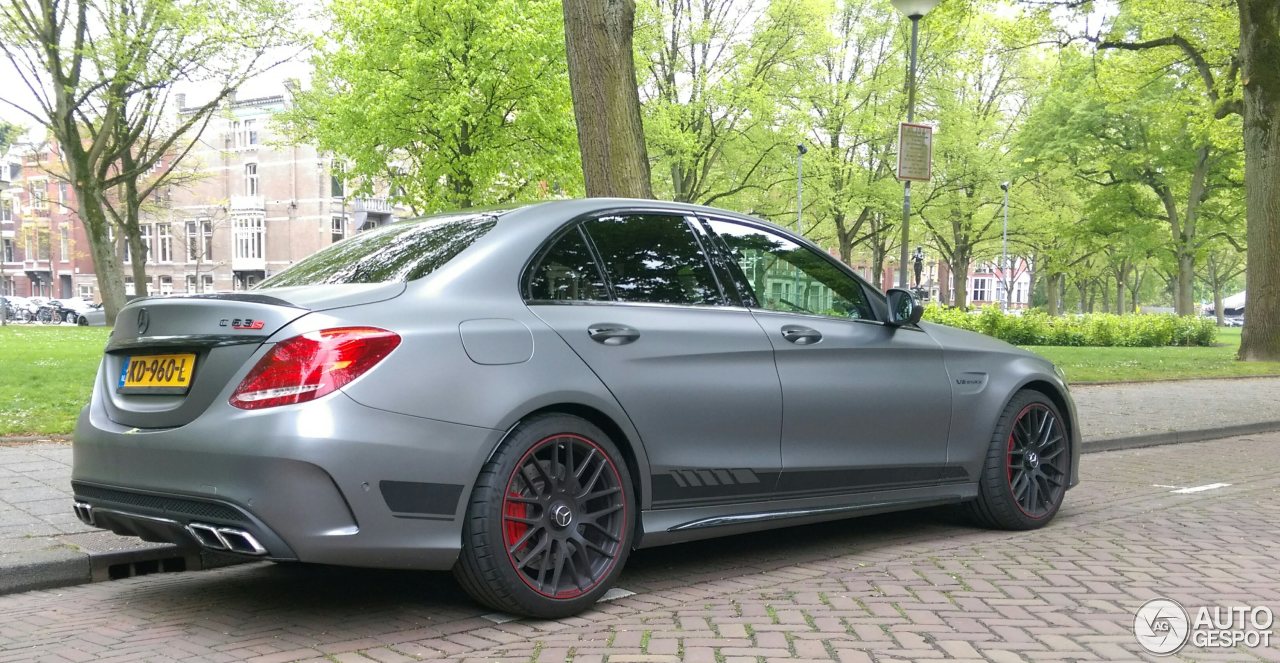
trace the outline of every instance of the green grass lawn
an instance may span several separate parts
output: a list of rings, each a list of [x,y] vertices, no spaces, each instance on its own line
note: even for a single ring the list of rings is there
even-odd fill
[[[88,402],[94,376],[109,332],[107,328],[30,325],[10,325],[0,328],[0,435],[69,434],[81,407]],[[1240,329],[1221,329],[1215,347],[1114,348],[1037,346],[1027,348],[1052,360],[1064,370],[1072,384],[1221,377],[1280,376],[1280,363],[1241,363],[1234,360],[1240,337]]]
[[[110,329],[103,327],[81,327],[12,324],[0,328],[0,435],[65,434],[70,432],[81,408],[88,402],[94,378]]]
[[[1225,377],[1280,376],[1280,362],[1237,362],[1235,357],[1240,341],[1240,328],[1220,328],[1216,345],[1212,347],[1167,347],[1151,348],[1030,346],[1026,348],[1051,360],[1063,370],[1071,384]]]

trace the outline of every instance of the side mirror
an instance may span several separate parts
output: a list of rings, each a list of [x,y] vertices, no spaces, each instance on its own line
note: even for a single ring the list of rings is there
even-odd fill
[[[887,325],[894,327],[909,325],[913,325],[919,322],[923,313],[923,308],[912,292],[904,289],[895,288],[887,291],[888,317]]]

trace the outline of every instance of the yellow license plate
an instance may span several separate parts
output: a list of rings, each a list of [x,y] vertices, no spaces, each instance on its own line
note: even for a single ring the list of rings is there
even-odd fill
[[[121,392],[176,394],[186,393],[190,385],[196,358],[195,353],[183,353],[179,354],[147,355],[136,355],[125,358],[118,381],[117,390]]]

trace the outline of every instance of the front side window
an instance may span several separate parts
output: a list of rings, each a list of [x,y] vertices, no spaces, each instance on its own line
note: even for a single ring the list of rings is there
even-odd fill
[[[652,214],[632,214],[603,217],[586,222],[582,225],[596,247],[617,301],[694,305],[716,305],[722,303],[720,290],[700,245],[683,217]]]
[[[713,220],[707,223],[716,234],[722,250],[728,251],[740,273],[738,279],[748,286],[754,297],[743,297],[749,304],[753,298],[755,306],[767,310],[818,315],[849,319],[876,319],[862,286],[822,255],[773,232],[737,223]]]
[[[600,272],[583,237],[581,229],[575,226],[555,241],[532,272],[527,282],[526,298],[535,301],[602,301],[608,299],[608,294],[600,276]]]

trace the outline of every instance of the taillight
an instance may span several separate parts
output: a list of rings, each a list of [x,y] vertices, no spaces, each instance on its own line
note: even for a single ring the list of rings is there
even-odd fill
[[[259,409],[311,401],[339,389],[372,368],[398,346],[401,339],[397,334],[383,329],[368,327],[331,328],[296,336],[279,342],[259,361],[242,381],[230,398],[231,405],[243,409]]]

